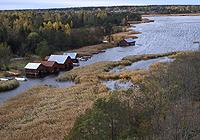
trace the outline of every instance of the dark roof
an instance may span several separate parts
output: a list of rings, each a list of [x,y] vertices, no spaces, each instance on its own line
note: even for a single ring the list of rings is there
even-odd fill
[[[54,61],[41,61],[41,64],[45,66],[46,67],[53,67],[54,63],[55,64],[57,63]]]

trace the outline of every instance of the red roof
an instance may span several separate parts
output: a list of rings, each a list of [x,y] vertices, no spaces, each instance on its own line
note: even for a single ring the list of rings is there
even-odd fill
[[[42,65],[44,65],[46,67],[53,67],[55,63],[56,65],[56,62],[54,61],[41,61]]]

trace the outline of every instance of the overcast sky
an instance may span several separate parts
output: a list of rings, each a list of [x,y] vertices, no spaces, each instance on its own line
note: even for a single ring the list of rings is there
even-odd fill
[[[200,0],[0,0],[0,8],[1,10],[8,9],[30,9],[35,8],[33,9],[50,8],[57,8],[76,7],[95,6],[105,6],[128,5],[163,5],[170,4],[168,5],[174,4],[191,5],[196,4],[200,4]]]

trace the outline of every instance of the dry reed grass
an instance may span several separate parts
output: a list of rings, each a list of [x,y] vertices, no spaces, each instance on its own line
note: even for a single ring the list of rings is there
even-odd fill
[[[100,44],[88,46],[82,47],[78,49],[70,50],[76,52],[81,56],[91,56],[96,53],[99,53],[103,50],[108,48],[112,48],[116,46],[117,45],[110,43],[106,43],[108,44]]]
[[[60,80],[71,80],[76,82],[76,85],[68,88],[56,88],[45,86],[35,87],[9,100],[3,105],[0,108],[0,137],[3,139],[14,140],[37,139],[63,139],[64,136],[69,133],[77,117],[91,107],[95,100],[101,97],[106,97],[110,95],[110,93],[105,85],[101,83],[102,79],[130,79],[134,82],[141,82],[143,78],[148,72],[142,71],[126,71],[119,74],[111,73],[109,72],[112,68],[123,65],[129,65],[134,62],[139,60],[148,59],[143,55],[141,56],[134,56],[125,58],[121,61],[115,62],[99,62],[88,66],[76,68],[72,70],[67,72],[63,75],[58,78]],[[151,58],[155,55],[149,55],[148,58]]]
[[[0,81],[0,92],[7,91],[7,90],[11,90],[18,87],[20,85],[18,81],[16,80],[10,80],[6,81]]]

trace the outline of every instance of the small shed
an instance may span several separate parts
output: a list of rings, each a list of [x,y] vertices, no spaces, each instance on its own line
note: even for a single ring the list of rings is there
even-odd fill
[[[135,41],[136,42],[133,38],[129,38],[121,40],[118,44],[120,46],[131,46],[135,45]]]
[[[41,76],[46,72],[44,66],[40,63],[29,63],[23,68],[25,69],[25,73],[27,77],[37,77]]]
[[[66,52],[62,55],[66,55],[69,56],[72,60],[73,63],[79,63],[78,56],[79,55],[75,52]]]
[[[71,57],[67,55],[51,55],[50,57],[49,55],[48,61],[53,61],[57,62],[58,66],[59,69],[62,70],[71,70],[73,67],[73,63]]]
[[[41,61],[41,63],[44,67],[48,74],[49,73],[54,73],[59,72],[59,66],[57,62],[53,61]]]

